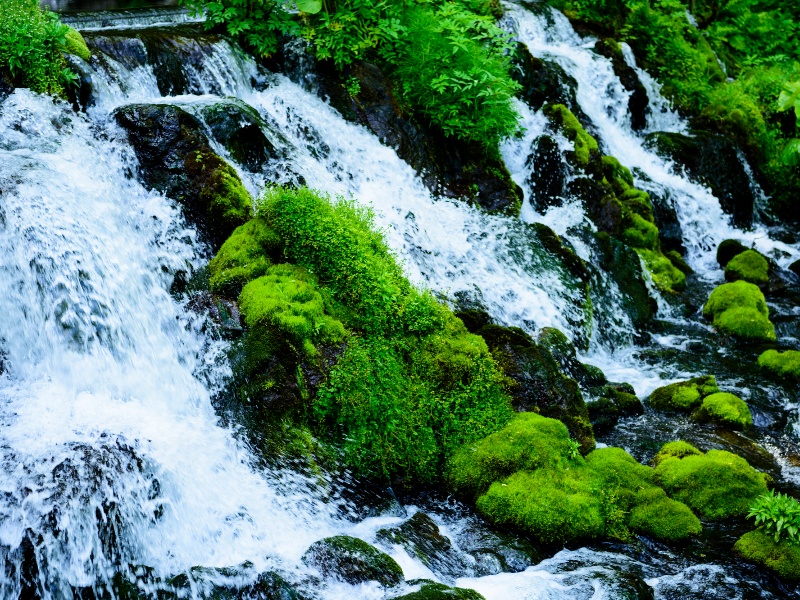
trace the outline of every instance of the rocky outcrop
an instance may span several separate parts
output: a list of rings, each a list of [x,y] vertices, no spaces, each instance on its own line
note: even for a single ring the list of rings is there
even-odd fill
[[[596,41],[594,49],[597,53],[609,59],[613,69],[624,89],[631,94],[628,101],[628,106],[631,119],[631,126],[636,131],[641,131],[646,127],[649,108],[649,101],[646,90],[635,71],[625,60],[621,49],[618,43],[612,39],[608,38]]]

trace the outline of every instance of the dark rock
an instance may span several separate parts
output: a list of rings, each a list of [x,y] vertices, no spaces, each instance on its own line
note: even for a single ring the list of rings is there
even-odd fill
[[[552,229],[541,223],[534,223],[529,226],[534,229],[538,239],[544,248],[552,255],[559,259],[564,266],[573,277],[587,285],[590,280],[591,276],[586,264],[575,252],[572,248],[568,246],[568,242],[559,237]]]
[[[672,200],[668,193],[665,195],[659,194],[655,194],[651,192],[650,195],[653,211],[653,219],[655,224],[659,230],[659,238],[662,250],[665,254],[669,252],[676,252],[680,255],[684,254],[686,250],[683,241],[683,234],[682,227]]]
[[[532,167],[530,176],[525,182],[530,192],[530,201],[532,206],[537,212],[544,213],[552,206],[560,206],[566,191],[566,185],[569,169],[555,140],[550,135],[545,135],[537,139],[532,153],[527,160],[528,165]]]
[[[694,130],[692,137],[678,133],[659,132],[648,135],[648,143],[661,155],[674,161],[685,168],[688,174],[709,187],[714,195],[719,199],[722,209],[733,218],[733,223],[739,227],[747,228],[752,225],[755,197],[750,184],[750,180],[743,164],[736,146],[729,138],[720,134]]]
[[[514,55],[514,67],[511,72],[513,77],[522,87],[520,97],[533,108],[537,110],[546,104],[564,104],[583,122],[587,121],[576,99],[577,81],[572,77],[557,63],[537,58],[533,56],[524,44],[518,43]]]
[[[14,92],[14,88],[3,76],[0,72],[0,104],[2,104],[8,96],[9,96]]]
[[[578,360],[575,347],[563,333],[557,329],[546,327],[540,331],[537,341],[540,347],[548,351],[565,375],[574,379],[583,387],[589,387],[605,384],[607,380],[602,372],[598,369],[589,367]]]
[[[456,311],[456,316],[461,319],[467,329],[471,333],[476,333],[483,327],[492,323],[492,319],[488,313],[482,310],[475,308],[470,308]]]
[[[586,403],[593,429],[596,435],[601,436],[611,431],[617,424],[620,417],[619,410],[614,402],[605,396],[595,401]]]
[[[472,523],[461,532],[457,540],[459,547],[476,559],[475,576],[482,576],[496,574],[502,572],[520,572],[546,558],[532,543],[525,539],[508,533],[491,530],[477,523]]]
[[[84,110],[91,105],[92,101],[93,86],[92,73],[87,62],[76,56],[67,53],[64,58],[72,71],[78,75],[78,80],[77,85],[68,87],[67,92],[68,100],[72,103],[75,110]],[[2,92],[0,90],[0,97]]]
[[[657,304],[650,294],[643,278],[638,255],[634,251],[617,240],[606,234],[600,232],[597,236],[597,243],[599,266],[609,274],[617,284],[622,295],[621,302],[624,309],[631,319],[637,330],[644,330],[647,323],[655,314],[657,310]]]
[[[719,265],[724,268],[736,256],[749,249],[737,240],[729,239],[721,242],[718,247],[716,255],[716,259]]]
[[[201,117],[210,130],[213,138],[227,149],[232,159],[251,172],[259,172],[272,159],[282,158],[289,144],[278,130],[269,128],[255,109],[238,99],[226,99],[204,106],[200,111]],[[270,131],[271,140],[264,134],[265,129]]]
[[[798,260],[789,265],[788,270],[792,272],[799,277],[800,277],[800,260]]]
[[[409,582],[416,584],[421,584],[420,590],[391,599],[393,600],[485,600],[483,596],[474,590],[462,588],[454,588],[427,580]]]
[[[252,200],[234,170],[212,150],[199,122],[180,107],[171,105],[139,105],[124,106],[114,113],[117,123],[126,130],[139,162],[138,176],[144,185],[158,190],[181,203],[188,220],[194,224],[216,249],[227,239],[234,229],[246,221],[250,217]]]
[[[646,127],[649,108],[649,101],[645,87],[640,81],[636,72],[625,60],[620,47],[618,43],[612,39],[597,40],[594,48],[595,52],[609,59],[613,69],[623,87],[631,93],[628,103],[629,110],[631,117],[631,126],[636,131],[641,131]]]
[[[628,384],[609,383],[592,389],[591,394],[598,399],[587,403],[589,413],[594,431],[599,436],[604,435],[613,429],[621,418],[636,416],[644,414],[644,406],[635,394],[633,388]]]
[[[302,557],[304,563],[318,569],[323,576],[336,578],[351,584],[356,584],[368,581],[376,581],[387,588],[403,582],[403,572],[400,566],[389,556],[362,540],[348,536],[335,536],[315,542]]]
[[[428,515],[422,512],[417,512],[409,519],[397,527],[379,530],[376,535],[377,540],[390,544],[400,545],[413,557],[417,558],[424,564],[438,575],[452,579],[465,575],[467,567],[461,555],[453,546],[449,538],[441,534],[438,526]]]
[[[227,337],[232,337],[240,335],[243,331],[242,319],[236,302],[222,297],[214,295],[209,292],[203,292],[193,295],[187,305],[187,309],[197,313],[207,315],[217,327],[219,331]]]
[[[561,373],[558,364],[546,349],[536,344],[528,335],[518,328],[508,328],[489,324],[478,332],[486,341],[493,356],[503,371],[513,382],[509,391],[515,408],[520,411],[536,411],[545,416],[561,420],[567,427],[571,436],[579,442],[583,454],[594,448],[594,439],[587,408],[577,382]]]
[[[601,231],[617,237],[623,232],[623,206],[609,188],[593,178],[587,177],[576,177],[567,185],[569,195],[580,199],[584,202],[589,216]]]

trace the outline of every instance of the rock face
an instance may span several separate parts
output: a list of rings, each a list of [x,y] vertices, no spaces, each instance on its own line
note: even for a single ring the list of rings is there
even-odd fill
[[[195,225],[214,248],[218,248],[236,228],[250,217],[252,201],[235,170],[212,150],[199,122],[191,115],[178,106],[138,104],[123,107],[114,112],[117,123],[126,130],[139,162],[138,176],[144,185],[157,190],[181,203],[188,220]]]
[[[719,200],[723,210],[733,217],[734,224],[739,227],[747,228],[752,225],[755,198],[748,175],[733,142],[723,135],[702,131],[696,131],[690,136],[678,133],[657,132],[648,136],[648,142],[662,156],[682,165],[690,176],[707,185]]]
[[[565,423],[572,437],[578,441],[584,454],[594,448],[594,438],[587,408],[577,382],[561,373],[558,364],[547,349],[537,344],[521,329],[488,325],[477,331],[486,341],[492,354],[505,373],[513,382],[510,391],[514,407],[520,411],[535,411],[547,417],[558,419]]]
[[[649,108],[649,101],[645,87],[639,79],[635,70],[625,62],[620,45],[611,38],[597,41],[594,48],[597,53],[611,60],[612,66],[623,87],[631,93],[628,103],[629,110],[631,117],[631,126],[636,131],[641,131],[646,127],[647,115]]]
[[[503,161],[498,157],[488,155],[480,145],[462,142],[455,143],[430,125],[413,117],[403,108],[389,78],[376,65],[359,60],[339,72],[330,62],[321,61],[313,64],[315,88],[320,96],[327,99],[346,119],[362,124],[375,134],[384,144],[395,149],[398,155],[420,173],[425,184],[432,192],[449,197],[470,199],[488,211],[518,214],[523,193],[513,181]],[[295,70],[294,60],[288,49],[283,48],[269,64],[270,68],[284,72],[298,80],[303,74]],[[349,91],[345,83],[357,82],[358,91],[352,95]]]
[[[557,63],[540,59],[533,56],[524,44],[519,43],[515,49],[512,75],[516,81],[523,86],[519,96],[533,108],[537,110],[549,103],[566,105],[583,122],[585,117],[576,99],[577,81],[572,77]]]
[[[526,183],[531,192],[530,203],[537,212],[544,213],[552,206],[561,206],[569,173],[568,165],[563,161],[561,152],[555,139],[548,135],[544,135],[536,141],[532,152],[527,161],[531,169],[531,173]]]
[[[303,562],[318,569],[323,576],[337,578],[351,584],[356,584],[368,581],[376,581],[387,588],[396,585],[403,581],[403,570],[391,557],[358,538],[347,536],[335,536],[315,542],[306,552],[302,558]]]

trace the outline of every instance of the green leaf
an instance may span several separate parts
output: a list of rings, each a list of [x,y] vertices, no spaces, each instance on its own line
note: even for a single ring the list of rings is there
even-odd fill
[[[297,8],[302,12],[310,14],[315,14],[319,13],[322,9],[322,0],[296,0]]]

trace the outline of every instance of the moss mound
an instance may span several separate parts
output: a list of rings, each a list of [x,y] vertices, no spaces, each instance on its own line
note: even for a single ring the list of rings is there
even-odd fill
[[[653,466],[658,466],[664,459],[672,457],[680,459],[692,455],[702,455],[702,452],[687,442],[681,441],[673,441],[665,444],[652,460]]]
[[[657,410],[669,411],[688,412],[698,407],[706,396],[719,392],[714,376],[702,376],[687,381],[670,384],[654,390],[649,397],[648,402],[651,407]]]
[[[573,142],[576,162],[578,165],[584,168],[588,166],[592,154],[597,154],[599,157],[599,147],[597,141],[584,128],[569,108],[562,104],[549,105],[545,109],[545,113],[557,126],[561,128],[568,139]]]
[[[276,256],[282,242],[277,234],[262,218],[254,218],[236,229],[224,243],[214,258],[209,262],[210,288],[215,293],[230,296],[238,296],[243,286],[250,281],[265,274],[271,263],[270,257]]]
[[[367,581],[376,581],[387,587],[396,585],[403,581],[403,570],[393,558],[360,539],[343,535],[323,539],[314,543],[302,557],[303,562],[318,569],[323,576],[332,576],[351,584],[356,584]]]
[[[703,313],[706,318],[713,321],[714,326],[724,333],[746,341],[774,341],[776,337],[774,327],[769,320],[769,311],[763,294],[756,285],[742,280],[722,285],[713,290],[703,309]]]
[[[711,450],[704,454],[691,453],[680,458],[676,456],[665,456],[655,468],[656,480],[671,497],[684,503],[704,517],[714,519],[745,515],[757,497],[767,492],[767,477],[750,466],[746,460],[729,452],[720,450]]]
[[[707,396],[692,417],[701,422],[712,422],[728,426],[735,429],[744,429],[753,427],[752,415],[749,408],[743,400],[731,393],[720,392]]]
[[[786,540],[781,541],[776,543],[772,537],[760,529],[756,529],[743,535],[734,546],[734,550],[747,560],[764,566],[786,579],[795,580],[800,579],[800,547]]]
[[[449,464],[447,479],[451,488],[459,494],[473,499],[487,490],[492,483],[522,470],[531,471],[541,468],[554,469],[566,466],[574,451],[566,426],[558,420],[543,417],[535,413],[519,413],[503,429],[475,443],[464,446],[454,455]]]
[[[736,281],[741,280],[761,286],[766,285],[769,281],[769,265],[765,257],[756,251],[751,249],[747,249],[730,260],[725,268],[725,278],[729,281]]]
[[[729,239],[719,243],[716,255],[716,259],[719,265],[723,268],[736,256],[748,250],[747,247],[737,240]]]
[[[484,600],[483,596],[474,590],[462,588],[454,588],[438,583],[425,581],[418,591],[394,598],[391,600]]]
[[[91,59],[91,53],[81,33],[71,27],[69,27],[65,35],[65,51],[87,61]]]
[[[800,351],[790,350],[783,352],[779,352],[776,350],[768,350],[759,356],[758,361],[759,366],[781,377],[800,379]]]
[[[671,542],[676,542],[699,534],[702,529],[702,525],[689,507],[682,503],[666,497],[662,497],[651,502],[635,506],[630,512],[630,527],[638,532],[659,539]]]

